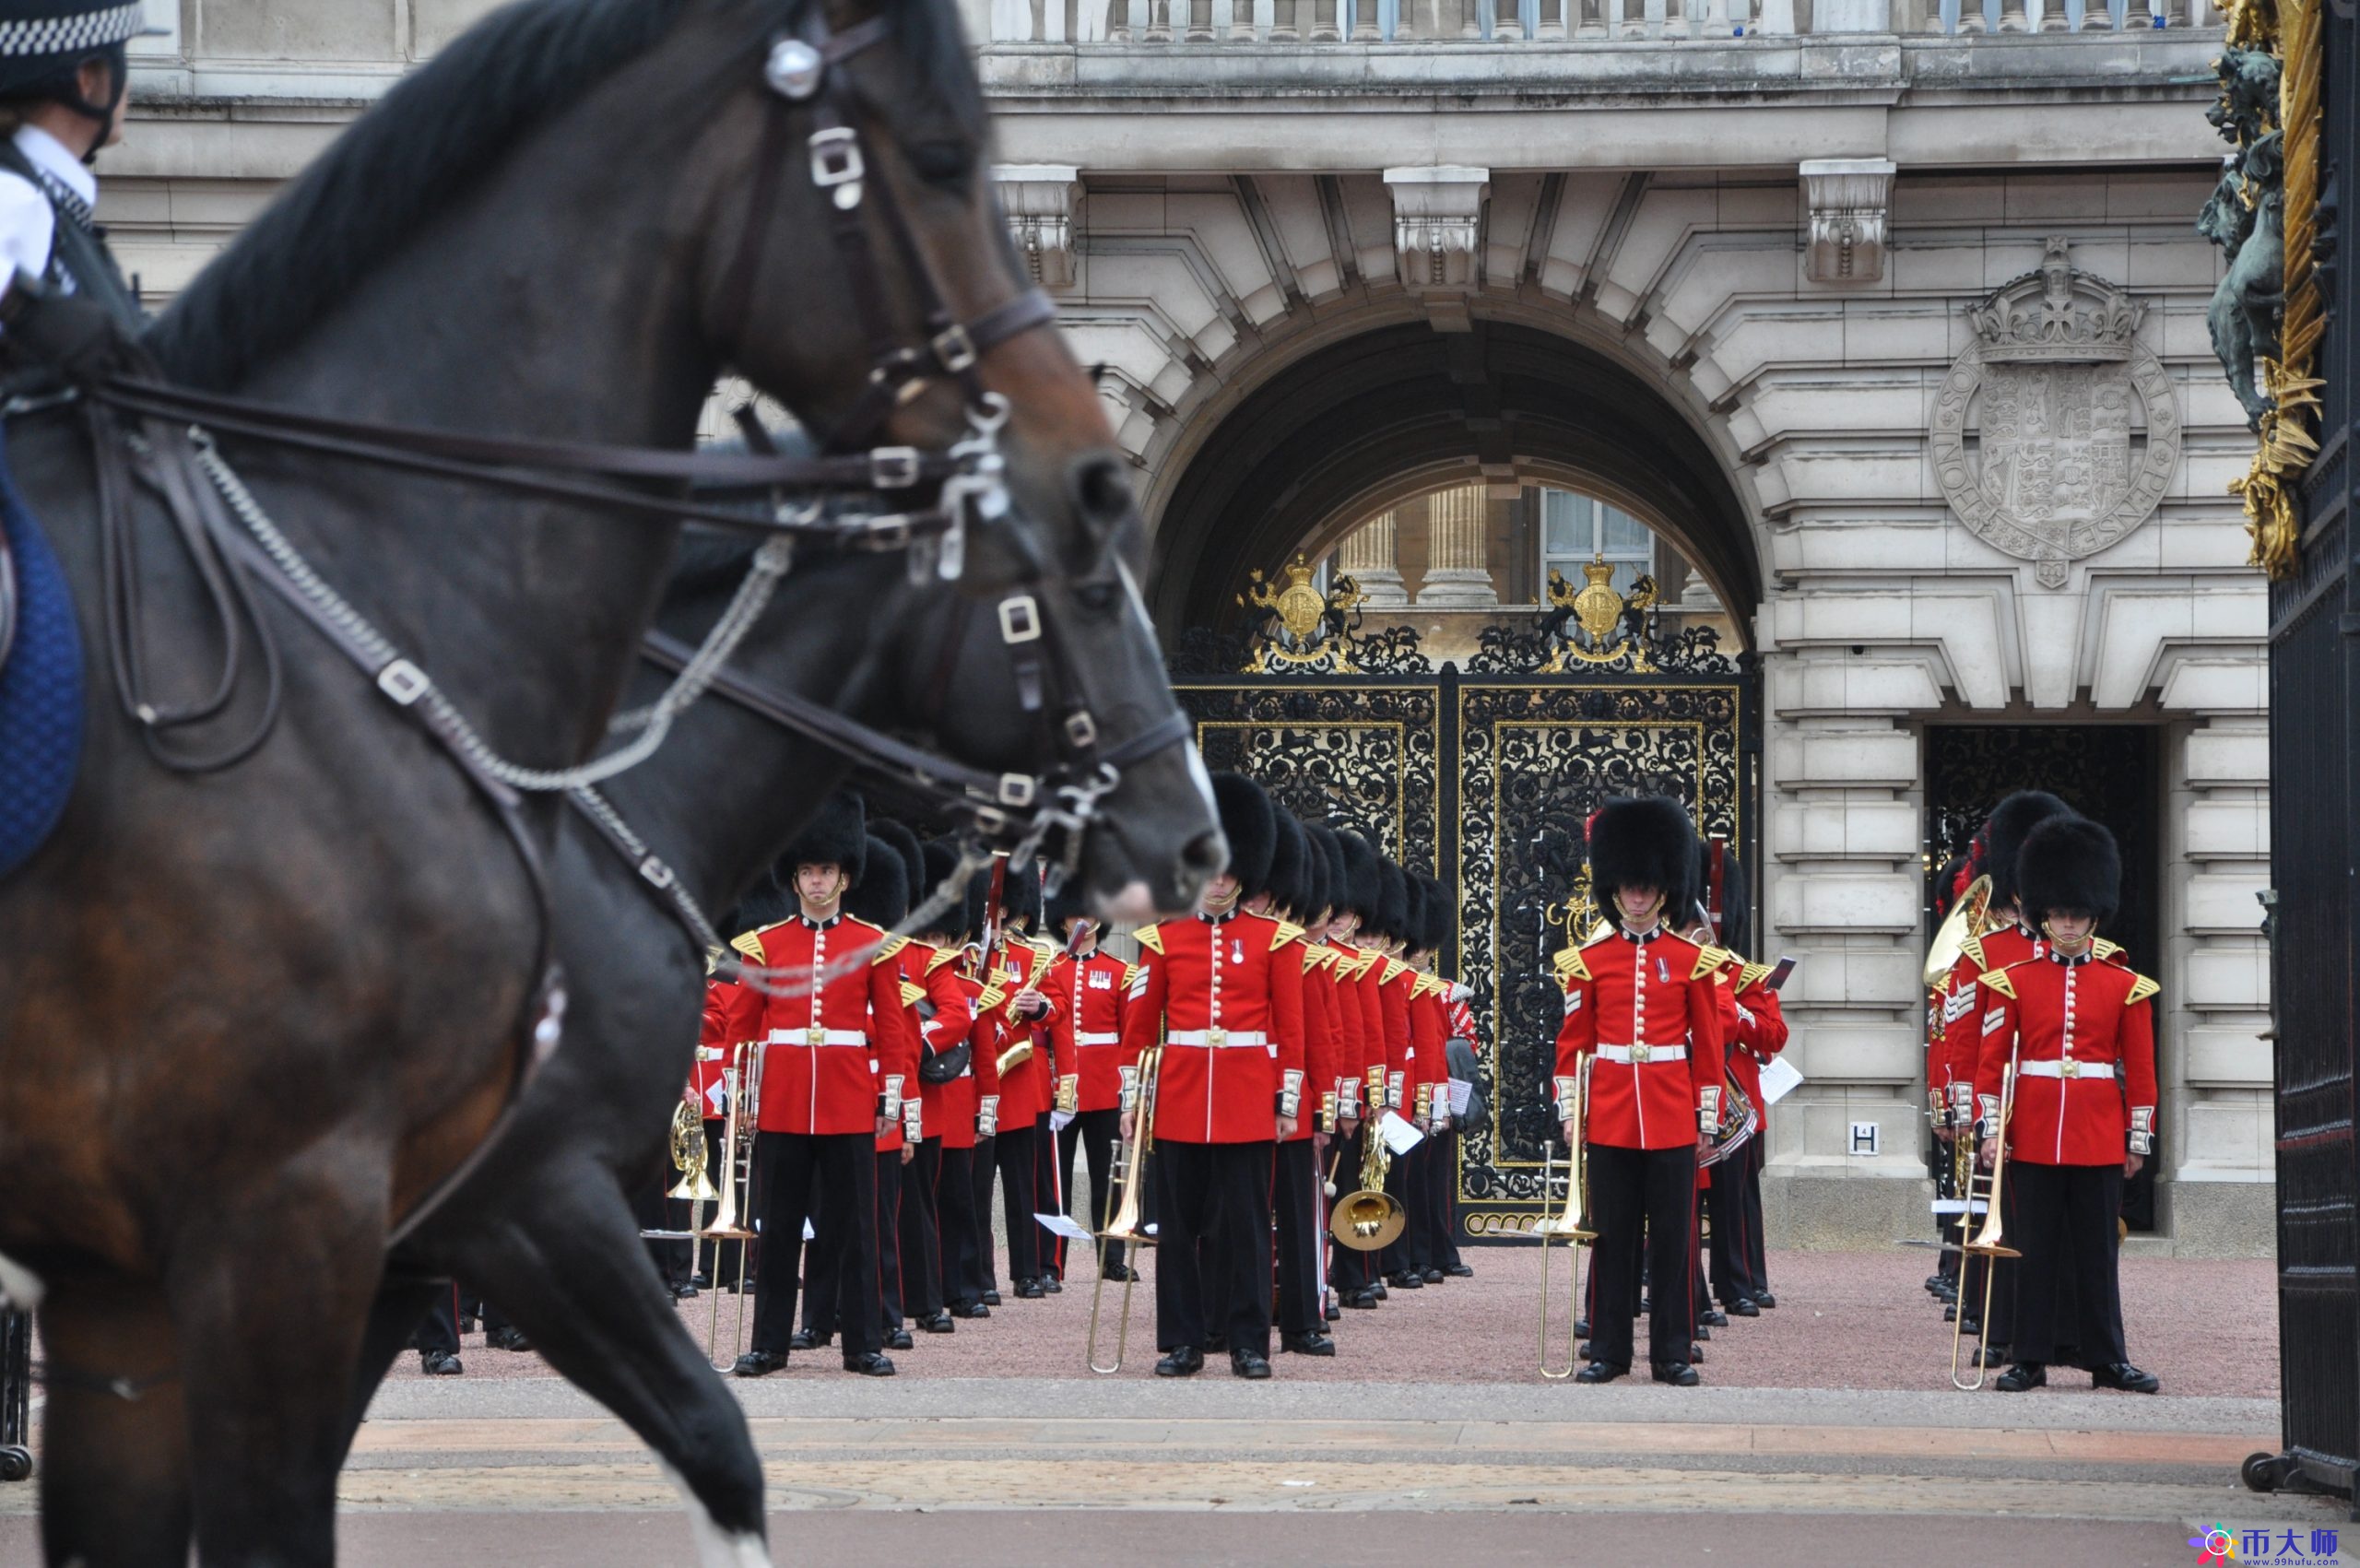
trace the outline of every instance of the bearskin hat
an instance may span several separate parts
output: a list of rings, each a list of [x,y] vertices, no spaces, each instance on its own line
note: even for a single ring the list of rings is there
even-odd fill
[[[1622,889],[1650,886],[1662,890],[1668,902],[1678,899],[1692,886],[1696,836],[1682,804],[1670,796],[1653,796],[1610,799],[1592,819],[1588,838],[1593,896],[1602,915],[1613,919],[1613,895]]]
[[[1380,855],[1365,837],[1354,830],[1336,833],[1343,855],[1345,878],[1341,906],[1355,915],[1363,927],[1375,928],[1380,921],[1383,883]]]
[[[1278,840],[1274,808],[1262,786],[1243,773],[1225,772],[1212,775],[1214,796],[1221,829],[1229,846],[1229,871],[1240,883],[1241,896],[1250,898],[1266,890]]]
[[[817,816],[797,833],[779,858],[782,883],[791,890],[796,868],[807,865],[835,864],[844,869],[851,886],[857,886],[864,876],[868,842],[862,797],[853,791],[837,791],[822,805]]]
[[[1009,863],[1002,896],[1002,912],[1010,925],[1020,925],[1030,930],[1039,930],[1043,910],[1041,867],[1036,860],[1029,857],[1021,862],[1012,860]]]
[[[1440,954],[1450,946],[1454,931],[1453,913],[1449,898],[1435,878],[1421,873],[1416,876],[1424,892],[1422,927],[1413,946],[1421,950]]]
[[[1286,808],[1274,807],[1276,847],[1266,886],[1278,910],[1298,919],[1317,912],[1309,905],[1314,893],[1312,879],[1312,846],[1300,822]]]
[[[1979,874],[1988,874],[1993,880],[1991,906],[2003,909],[2021,903],[2021,889],[2017,878],[2023,848],[2031,831],[2050,819],[2076,815],[2063,801],[2047,792],[2028,790],[2009,795],[1994,808],[1979,833],[1983,850]]]
[[[1092,918],[1086,893],[1079,878],[1068,878],[1060,886],[1056,893],[1044,901],[1044,935],[1062,940],[1068,922],[1080,918]]]
[[[1409,934],[1410,906],[1406,874],[1401,867],[1388,859],[1380,860],[1380,896],[1376,918],[1372,927],[1376,934],[1387,939],[1402,939]]]
[[[1323,910],[1332,914],[1348,907],[1346,862],[1339,837],[1334,830],[1326,824],[1305,824],[1305,831],[1315,853],[1317,886],[1314,896],[1318,900],[1317,913]]]
[[[1418,874],[1407,867],[1398,867],[1401,875],[1404,897],[1402,925],[1396,934],[1406,950],[1416,950],[1420,946],[1425,922],[1424,890]]]
[[[2101,824],[2069,814],[2050,816],[2032,828],[2024,840],[2015,870],[2024,918],[2036,926],[2053,913],[2087,914],[2102,925],[2112,918],[2118,906],[2121,873],[2119,851],[2112,833]]]
[[[1946,918],[1970,878],[1966,875],[1968,857],[1964,854],[1953,856],[1940,868],[1934,879],[1931,904],[1934,919],[1938,923]]]
[[[918,886],[914,890],[914,898],[921,902],[955,873],[960,859],[959,851],[953,843],[944,840],[929,840],[922,845],[923,864]],[[962,930],[966,916],[962,890],[954,890],[953,902],[949,908],[938,913],[926,923],[925,929],[929,932],[948,934]]]
[[[849,914],[888,930],[899,925],[908,913],[911,904],[906,867],[891,843],[872,833],[867,843],[866,871],[860,882],[844,898],[844,910]]]
[[[988,897],[993,867],[987,864],[972,873],[963,891],[962,920],[960,934],[967,941],[980,941],[986,921]]]
[[[881,841],[894,852],[902,866],[906,903],[914,909],[932,889],[926,878],[923,850],[915,832],[902,823],[888,819],[873,818],[867,824],[872,842]]]

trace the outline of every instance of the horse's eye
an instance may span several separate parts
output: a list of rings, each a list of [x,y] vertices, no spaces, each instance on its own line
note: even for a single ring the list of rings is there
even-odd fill
[[[1074,590],[1074,597],[1082,609],[1094,616],[1103,616],[1113,613],[1119,602],[1119,589],[1115,584],[1100,581],[1079,585]]]
[[[907,156],[914,170],[921,179],[935,184],[954,184],[965,182],[974,167],[975,148],[964,141],[942,140],[916,143],[907,147]]]

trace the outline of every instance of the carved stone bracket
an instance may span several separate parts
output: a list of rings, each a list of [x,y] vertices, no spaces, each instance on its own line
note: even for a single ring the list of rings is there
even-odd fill
[[[1081,189],[1075,166],[996,166],[994,174],[1013,242],[1035,281],[1047,288],[1068,288],[1076,281],[1075,206]]]
[[[1394,202],[1397,269],[1403,286],[1414,291],[1470,291],[1480,284],[1480,251],[1484,208],[1489,194],[1489,169],[1457,166],[1390,168],[1383,175]]]
[[[1891,191],[1897,166],[1886,158],[1805,159],[1799,167],[1810,223],[1807,251],[1808,276],[1812,282],[1837,284],[1864,283],[1881,280],[1884,268]]]

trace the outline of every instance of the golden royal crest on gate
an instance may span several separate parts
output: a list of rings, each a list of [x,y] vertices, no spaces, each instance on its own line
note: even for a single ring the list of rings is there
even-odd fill
[[[1550,572],[1547,598],[1552,610],[1545,617],[1553,646],[1541,673],[1564,673],[1570,660],[1587,665],[1606,665],[1627,661],[1628,669],[1640,674],[1653,670],[1644,641],[1631,623],[1642,618],[1658,604],[1658,591],[1652,576],[1639,576],[1628,599],[1610,584],[1614,568],[1599,556],[1582,567],[1586,585],[1575,591],[1558,570]]]
[[[1258,569],[1250,572],[1251,592],[1236,602],[1262,612],[1262,626],[1245,672],[1268,674],[1280,669],[1296,672],[1356,673],[1349,632],[1353,613],[1367,598],[1351,577],[1339,574],[1324,595],[1313,584],[1314,568],[1300,551],[1284,569],[1287,583],[1283,588],[1274,587]]]

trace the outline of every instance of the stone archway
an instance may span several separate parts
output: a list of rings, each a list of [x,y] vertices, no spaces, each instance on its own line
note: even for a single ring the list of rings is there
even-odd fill
[[[1477,318],[1468,331],[1442,332],[1421,321],[1384,325],[1316,349],[1274,373],[1221,417],[1171,483],[1151,545],[1150,607],[1167,639],[1187,627],[1232,627],[1250,570],[1271,570],[1284,552],[1325,523],[1434,484],[1436,477],[1581,476],[1591,488],[1623,500],[1696,565],[1749,642],[1763,584],[1749,514],[1713,448],[1657,384],[1600,350],[1523,323]]]

